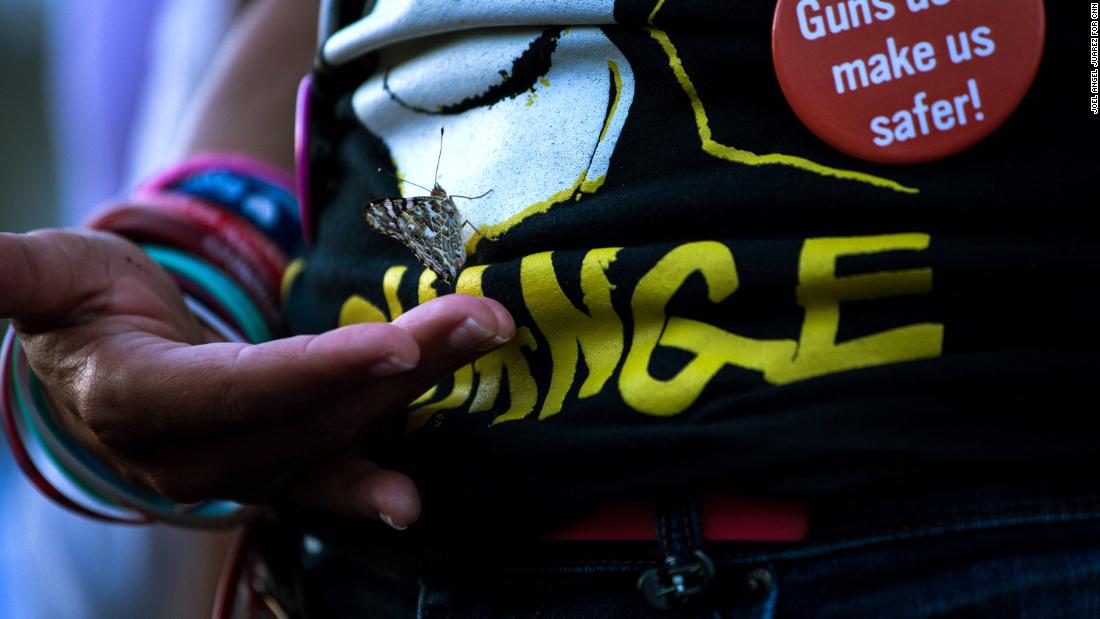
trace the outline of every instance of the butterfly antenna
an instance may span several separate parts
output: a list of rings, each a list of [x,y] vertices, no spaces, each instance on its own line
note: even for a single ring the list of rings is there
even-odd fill
[[[494,242],[498,240],[487,235],[471,222],[468,219],[464,221],[464,225],[471,227],[475,232],[483,238],[490,241]]]
[[[461,198],[469,200],[475,200],[480,199],[490,194],[493,190],[491,189],[478,196],[469,197],[471,196],[453,195],[448,196],[454,198]]]
[[[434,185],[438,185],[438,175],[443,147],[444,127],[441,126],[440,133],[440,144],[439,151],[437,157],[437,163],[434,176],[433,183]]]
[[[392,178],[396,180],[400,183],[405,183],[424,190],[430,192],[431,190],[423,186],[410,181],[406,179],[403,179],[387,171],[382,168],[378,168],[377,171]]]

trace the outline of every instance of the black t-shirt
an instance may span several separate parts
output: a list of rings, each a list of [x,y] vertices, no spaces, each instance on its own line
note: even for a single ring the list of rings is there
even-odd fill
[[[968,485],[1054,478],[1094,479],[1100,468],[1093,357],[1098,341],[1096,288],[1100,250],[1089,212],[1097,205],[1096,119],[1087,113],[1087,46],[1080,6],[1048,1],[1048,39],[1038,78],[1019,108],[1002,128],[970,150],[933,163],[893,167],[856,160],[829,147],[797,121],[777,84],[769,48],[774,1],[586,1],[572,2],[439,3],[400,8],[383,1],[361,19],[362,3],[346,2],[333,20],[344,27],[325,47],[328,66],[316,72],[311,125],[312,200],[317,237],[290,289],[286,313],[295,332],[311,333],[358,321],[391,319],[419,302],[454,291],[419,264],[407,247],[368,228],[362,207],[377,197],[427,193],[374,171],[381,166],[430,187],[443,125],[447,129],[438,182],[452,193],[488,197],[456,204],[493,242],[466,231],[470,255],[456,290],[496,298],[512,312],[519,328],[515,341],[455,374],[403,413],[392,437],[364,449],[414,475],[425,497],[427,517],[520,526],[614,499],[715,488],[809,499],[876,492],[911,485]]]

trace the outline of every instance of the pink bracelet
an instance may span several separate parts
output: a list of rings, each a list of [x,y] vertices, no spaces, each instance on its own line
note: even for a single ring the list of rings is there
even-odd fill
[[[246,176],[251,176],[281,187],[292,193],[294,192],[295,182],[293,177],[277,167],[244,155],[232,154],[201,154],[190,158],[182,163],[166,170],[141,183],[132,193],[136,196],[145,196],[158,194],[188,177],[213,169],[222,169]]]
[[[238,217],[200,200],[177,194],[161,194],[148,196],[133,203],[125,203],[112,206],[94,216],[87,225],[92,228],[115,232],[133,240],[165,244],[204,258],[222,270],[244,288],[263,313],[266,321],[276,329],[282,322],[279,287],[288,258],[259,231]]]
[[[296,105],[295,138],[295,169],[296,193],[298,201],[300,222],[304,239],[310,245],[315,244],[315,233],[312,216],[312,208],[310,190],[310,144],[309,140],[310,126],[310,117],[312,106],[313,80],[312,74],[307,74],[301,81],[298,89]]]

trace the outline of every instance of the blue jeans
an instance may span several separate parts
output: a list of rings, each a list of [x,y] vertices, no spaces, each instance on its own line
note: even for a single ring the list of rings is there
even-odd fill
[[[884,617],[894,619],[934,617],[1046,618],[1100,617],[1100,496],[1015,496],[1010,492],[867,504],[856,502],[815,512],[822,515],[807,541],[795,544],[692,544],[690,531],[672,532],[664,543],[557,543],[515,547],[506,552],[476,544],[454,555],[427,550],[423,562],[407,561],[399,535],[378,530],[370,543],[343,544],[338,538],[307,537],[302,586],[306,616],[463,618],[653,618]],[[669,554],[678,555],[688,594],[655,606],[652,593],[667,591]],[[709,562],[708,570],[698,570],[696,550]]]

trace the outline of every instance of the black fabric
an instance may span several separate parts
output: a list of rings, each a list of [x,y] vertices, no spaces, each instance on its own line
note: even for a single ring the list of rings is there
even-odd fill
[[[509,405],[507,376],[492,411],[468,413],[469,397],[462,407],[437,413],[424,426],[370,447],[370,454],[413,475],[424,494],[426,527],[539,530],[592,506],[621,498],[717,488],[806,499],[867,495],[917,484],[927,487],[1060,479],[1093,483],[1100,469],[1094,371],[1100,249],[1091,220],[1098,160],[1095,148],[1074,148],[1095,138],[1096,123],[1083,112],[1082,58],[1087,55],[1081,9],[1064,2],[1047,2],[1048,36],[1040,74],[1020,107],[1001,129],[970,150],[931,164],[891,167],[854,160],[819,141],[794,117],[776,82],[769,48],[773,0],[668,2],[653,24],[668,35],[705,106],[715,141],[756,153],[788,153],[829,166],[884,177],[920,193],[906,193],[780,165],[738,165],[703,152],[691,102],[669,67],[669,56],[645,26],[653,2],[618,2],[619,25],[602,28],[640,78],[603,187],[525,220],[497,241],[480,243],[467,265],[489,265],[482,278],[483,293],[506,304],[522,327],[535,322],[523,300],[520,270],[523,257],[552,250],[555,277],[574,307],[587,313],[579,274],[585,254],[593,248],[623,247],[606,271],[615,312],[622,322],[625,346],[610,382],[594,397],[577,397],[588,371],[583,353],[561,412],[539,421],[551,373],[551,345],[535,328],[536,349],[523,348],[540,400],[524,419],[492,424]],[[941,355],[840,371],[778,384],[752,369],[725,364],[686,410],[666,417],[642,414],[624,402],[617,385],[635,328],[631,300],[640,279],[674,249],[695,241],[716,241],[732,254],[740,285],[721,302],[711,302],[701,273],[685,278],[665,311],[748,338],[799,341],[807,310],[798,301],[800,258],[809,238],[927,234],[928,248],[840,256],[836,276],[932,269],[929,293],[883,295],[875,300],[841,301],[837,343],[919,324],[943,326]],[[369,200],[398,193],[393,179],[371,172],[391,162],[383,143],[355,122],[348,102],[362,64],[317,75],[313,163],[318,236],[286,305],[289,322],[297,333],[334,328],[343,303],[353,294],[386,308],[378,283],[392,264],[409,265],[398,292],[403,307],[415,306],[420,268],[407,248],[368,229],[361,208]],[[670,379],[695,358],[684,350],[658,345],[647,369],[654,378]],[[452,289],[437,281],[440,295]]]

